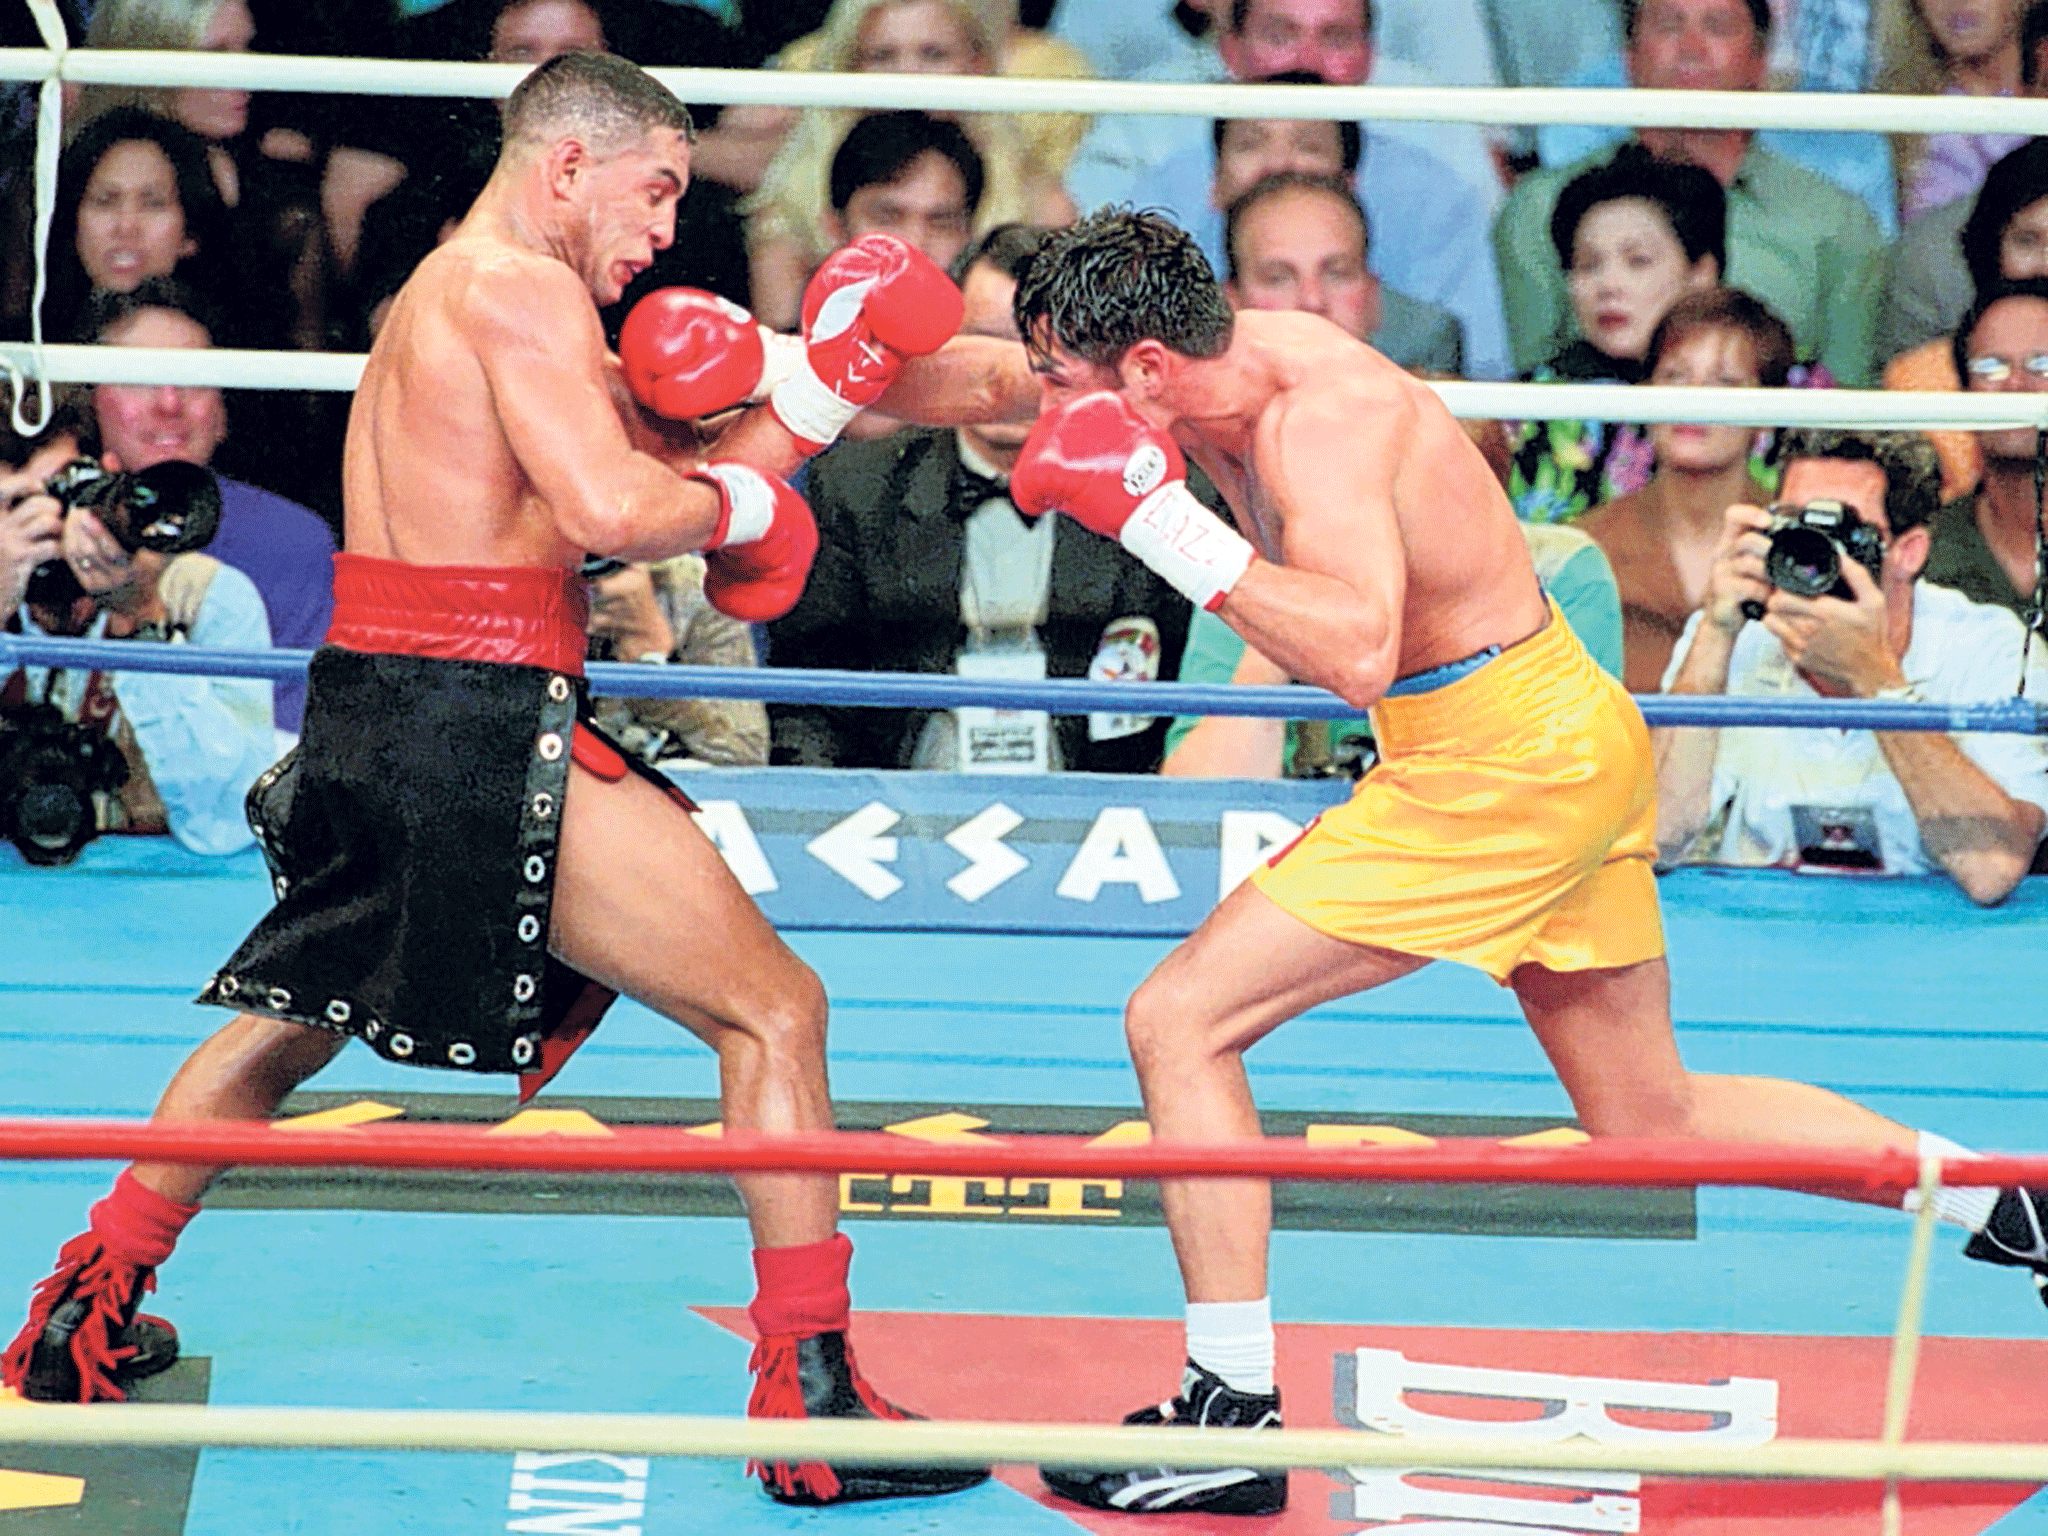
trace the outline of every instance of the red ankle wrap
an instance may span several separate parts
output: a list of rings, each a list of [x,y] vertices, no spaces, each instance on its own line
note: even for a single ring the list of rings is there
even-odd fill
[[[753,1260],[757,1277],[757,1294],[748,1312],[759,1337],[784,1336],[803,1337],[848,1329],[850,1322],[850,1295],[847,1283],[852,1244],[844,1232],[822,1242],[788,1248],[754,1249]]]
[[[174,1250],[178,1237],[201,1207],[175,1202],[142,1184],[130,1170],[124,1170],[108,1195],[90,1209],[89,1228],[112,1256],[140,1267],[154,1267],[164,1262]]]

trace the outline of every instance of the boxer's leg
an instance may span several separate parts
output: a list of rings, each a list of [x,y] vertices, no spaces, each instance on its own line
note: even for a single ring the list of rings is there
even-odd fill
[[[1193,934],[1165,958],[1133,995],[1127,1009],[1127,1034],[1153,1134],[1164,1141],[1256,1140],[1261,1131],[1243,1066],[1242,1052],[1277,1026],[1318,1003],[1369,989],[1418,969],[1425,960],[1334,938],[1299,920],[1247,882],[1239,885]],[[1239,1302],[1266,1295],[1266,1241],[1270,1224],[1270,1186],[1262,1179],[1162,1179],[1162,1200],[1190,1302]]]
[[[252,1014],[240,1014],[200,1046],[179,1069],[161,1097],[152,1118],[159,1123],[268,1119],[292,1090],[326,1066],[350,1038],[336,1031]],[[224,1167],[138,1162],[131,1170],[140,1182],[170,1201],[195,1203]]]
[[[566,964],[684,1024],[712,1047],[720,1060],[722,1122],[735,1129],[786,1132],[829,1130],[833,1124],[826,1072],[826,1004],[820,980],[787,947],[731,875],[715,848],[675,800],[636,774],[606,780],[577,765],[566,801],[556,874],[552,947]],[[754,1236],[758,1291],[748,1311],[760,1338],[751,1363],[756,1379],[748,1410],[752,1417],[907,1417],[863,1379],[848,1340],[850,1243],[836,1232],[839,1185],[834,1175],[754,1174],[737,1177]],[[779,1462],[752,1465],[771,1497],[797,1506],[948,1493],[986,1480],[987,1469],[898,1466],[843,1467]]]
[[[1673,1033],[1664,960],[1609,970],[1554,972],[1532,965],[1519,968],[1511,979],[1535,1034],[1549,1056],[1585,1128],[1594,1135],[1697,1137],[1713,1140],[1789,1143],[1864,1152],[1930,1153],[1946,1158],[1967,1157],[1965,1148],[1898,1123],[1820,1086],[1776,1078],[1690,1072],[1682,1065]],[[1937,1216],[1974,1234],[1965,1251],[1972,1258],[2025,1269],[2048,1302],[2048,1198],[2028,1189],[1955,1183],[1953,1170],[1933,1199]],[[1873,1203],[1894,1204],[1897,1198],[1878,1194]]]
[[[1246,881],[1137,988],[1126,1010],[1127,1034],[1154,1136],[1178,1142],[1253,1142],[1262,1134],[1242,1060],[1244,1051],[1282,1023],[1318,1003],[1374,987],[1425,965],[1421,958],[1342,941],[1305,924]],[[1273,1380],[1274,1339],[1266,1297],[1267,1250],[1271,1220],[1270,1185],[1264,1178],[1161,1179],[1162,1201],[1189,1302],[1187,1360],[1179,1393],[1167,1404],[1138,1410],[1126,1423],[1255,1428],[1278,1425],[1281,1401]],[[1156,1466],[1042,1469],[1053,1492],[1088,1507],[1132,1512],[1267,1515],[1286,1507],[1286,1473],[1241,1467],[1186,1472]]]
[[[551,946],[561,959],[589,977],[638,1000],[700,1036],[720,1058],[722,1122],[735,1129],[790,1132],[832,1128],[825,1058],[826,1003],[820,981],[780,938],[730,873],[715,847],[676,802],[637,774],[606,781],[577,765],[566,801],[557,863]],[[752,1174],[738,1177],[757,1246],[775,1248],[822,1242],[836,1230],[838,1180],[830,1175]]]
[[[1662,958],[1626,967],[1566,972],[1526,964],[1510,978],[1534,1033],[1550,1059],[1586,1131],[1595,1135],[1791,1142],[1873,1152],[1914,1150],[1915,1132],[1824,1088],[1782,1079],[1689,1072],[1681,1060],[1672,1027],[1667,964]]]
[[[131,1166],[90,1212],[88,1229],[60,1249],[56,1270],[36,1289],[28,1321],[0,1359],[0,1379],[26,1398],[49,1401],[120,1401],[127,1383],[168,1367],[177,1357],[177,1333],[163,1319],[137,1315],[140,1301],[197,1209],[197,1198],[223,1170],[222,1166],[143,1162]],[[345,1036],[304,1025],[243,1013],[200,1046],[176,1073],[152,1117],[158,1123],[267,1118],[292,1088],[321,1069],[345,1043]]]

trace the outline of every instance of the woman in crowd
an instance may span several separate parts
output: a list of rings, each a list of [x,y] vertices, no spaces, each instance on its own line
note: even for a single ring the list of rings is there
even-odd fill
[[[762,322],[781,329],[795,326],[804,283],[833,246],[829,223],[831,162],[858,112],[821,108],[804,111],[748,204],[753,307]],[[997,71],[1005,36],[973,0],[837,0],[817,38],[814,68],[837,71],[990,74]],[[1013,222],[1060,224],[1071,220],[1074,210],[1052,169],[1040,159],[1016,115],[973,113],[960,123],[983,158],[987,186],[972,233],[977,236],[998,225]]]
[[[1644,377],[1651,338],[1671,306],[1685,294],[1714,288],[1726,267],[1726,202],[1722,188],[1711,174],[1695,166],[1662,162],[1631,145],[1568,183],[1559,195],[1551,221],[1551,236],[1564,269],[1581,337],[1529,374],[1536,381],[1639,383]],[[1639,488],[1649,479],[1650,443],[1640,429],[1611,422],[1563,420],[1522,423],[1515,437],[1509,490],[1519,516],[1537,522],[1567,522],[1602,502]]]
[[[73,135],[114,105],[140,106],[176,121],[206,142],[210,169],[230,217],[231,247],[243,311],[256,333],[244,338],[250,344],[319,350],[324,346],[327,255],[317,171],[303,137],[285,132],[267,136],[263,147],[249,141],[250,93],[236,89],[92,86],[83,88],[69,122]],[[85,46],[96,48],[244,52],[256,33],[247,0],[98,0],[88,29]]]
[[[2003,96],[2018,95],[2021,83],[2020,26],[2028,0],[1886,0],[1879,10],[1878,49],[1882,61],[1876,89],[1897,94]],[[1993,163],[2023,142],[2025,135],[1945,132],[1928,135],[1902,135],[1895,142],[1902,219],[1907,219],[1975,192]]]
[[[1989,169],[1958,239],[1974,293],[1981,297],[2002,282],[2048,278],[2048,138],[2028,138]],[[1944,335],[1894,357],[1883,373],[1886,389],[1956,391],[1963,387],[1955,369],[1951,336]],[[1944,499],[1950,499],[1973,490],[1981,476],[1982,460],[1975,434],[1961,430],[1929,433],[1942,462]]]
[[[1647,485],[1590,513],[1577,525],[1605,550],[1620,590],[1624,641],[1624,680],[1632,692],[1656,692],[1687,619],[1703,600],[1711,567],[1722,537],[1724,509],[1733,504],[1763,505],[1770,494],[1755,449],[1758,433],[1751,427],[1662,423],[1648,428],[1656,469]],[[1792,367],[1793,343],[1788,327],[1763,304],[1739,289],[1717,288],[1687,294],[1672,305],[1655,332],[1646,358],[1649,384],[1700,387],[1781,387]]]
[[[137,107],[123,105],[98,115],[67,145],[60,162],[43,315],[46,336],[71,337],[87,298],[94,290],[131,293],[146,279],[174,275],[218,306],[232,298],[226,209],[211,175],[205,142],[180,124]]]

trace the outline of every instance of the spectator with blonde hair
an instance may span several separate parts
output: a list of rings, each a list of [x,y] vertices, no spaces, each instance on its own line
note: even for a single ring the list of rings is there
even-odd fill
[[[1875,89],[1896,94],[1927,95],[2016,96],[2021,88],[2021,19],[2027,0],[1883,0],[1877,9],[1878,51],[1882,60]],[[1895,142],[1901,217],[1907,220],[1975,192],[1994,163],[2025,140],[2024,134],[1942,132],[1929,135],[1901,135]]]
[[[795,325],[803,287],[815,267],[835,246],[830,221],[830,166],[848,130],[862,115],[850,109],[816,108],[804,111],[748,204],[753,309],[762,322],[782,329]],[[812,65],[820,70],[991,74],[997,71],[1004,38],[980,0],[837,0],[818,34]],[[1002,224],[1014,222],[1061,224],[1073,218],[1073,207],[1052,169],[1038,157],[1022,123],[1014,115],[972,114],[959,124],[982,155],[987,187],[972,232],[977,237]]]

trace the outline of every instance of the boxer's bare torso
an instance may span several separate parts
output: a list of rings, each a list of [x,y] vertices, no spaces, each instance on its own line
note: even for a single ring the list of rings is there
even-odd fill
[[[1239,312],[1228,351],[1213,360],[1187,360],[1158,398],[1177,443],[1209,474],[1262,554],[1292,571],[1335,577],[1396,623],[1394,675],[1402,676],[1526,638],[1544,625],[1545,605],[1511,508],[1485,461],[1432,391],[1377,353],[1318,317],[1291,313]],[[1288,615],[1259,601],[1255,583],[1239,583],[1221,613],[1296,677],[1323,682],[1309,658],[1318,647],[1344,643],[1342,626],[1316,624],[1313,586],[1290,594],[1311,604]],[[1101,388],[1100,377],[1067,378],[1066,353],[1039,369],[1056,395],[1066,384]]]
[[[699,546],[716,522],[717,496],[672,472],[684,456],[652,439],[619,380],[592,301],[608,302],[669,234],[675,199],[687,178],[687,150],[676,135],[653,134],[641,159],[649,207],[630,217],[639,184],[626,177],[593,218],[578,219],[546,201],[546,186],[493,182],[453,238],[426,258],[398,294],[366,364],[350,417],[344,456],[345,546],[352,553],[422,564],[566,567],[592,552],[653,559]]]

